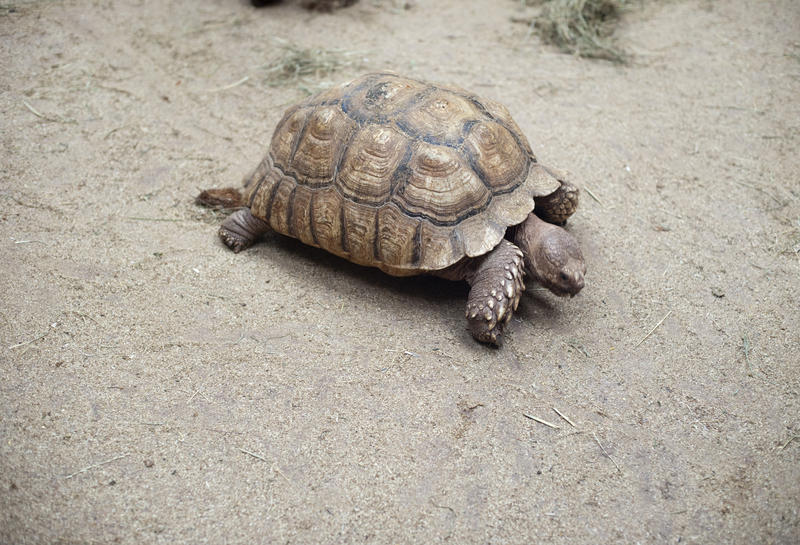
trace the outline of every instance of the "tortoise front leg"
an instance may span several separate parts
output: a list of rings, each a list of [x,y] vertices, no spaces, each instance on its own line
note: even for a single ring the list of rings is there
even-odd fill
[[[226,218],[219,229],[219,235],[223,242],[232,250],[237,253],[249,247],[262,235],[270,229],[268,223],[252,215],[248,208],[243,208],[235,212]]]
[[[504,325],[508,323],[517,307],[522,293],[525,288],[523,280],[523,258],[521,250],[510,242],[504,239],[490,252],[477,262],[472,277],[467,279],[471,286],[467,302],[466,315],[471,333],[477,341],[499,345]]]
[[[556,191],[549,195],[535,198],[535,204],[534,213],[543,220],[556,225],[562,226],[566,224],[568,218],[574,213],[577,208],[579,200],[579,189],[569,182],[560,178],[557,178],[561,185]]]
[[[437,275],[452,280],[466,280],[471,286],[466,307],[466,315],[471,333],[475,339],[481,342],[498,345],[501,339],[504,325],[509,321],[518,304],[521,295],[525,288],[523,281],[523,256],[519,248],[504,238],[489,254],[473,259],[467,259],[447,269],[438,272]]]

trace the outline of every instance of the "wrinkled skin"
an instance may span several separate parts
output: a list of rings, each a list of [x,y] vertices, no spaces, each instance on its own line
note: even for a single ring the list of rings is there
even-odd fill
[[[525,221],[514,229],[512,239],[522,251],[527,275],[558,296],[575,295],[583,288],[586,269],[585,261],[577,241],[570,233],[558,226],[545,222],[532,213]]]

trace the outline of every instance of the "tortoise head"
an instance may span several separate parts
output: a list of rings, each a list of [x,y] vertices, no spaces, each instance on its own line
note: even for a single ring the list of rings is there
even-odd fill
[[[520,225],[516,231],[513,241],[522,249],[527,274],[558,296],[575,295],[583,288],[586,265],[577,240],[568,232],[562,228],[543,221],[531,213],[527,220]]]
[[[542,285],[555,294],[561,296],[574,296],[583,288],[586,269],[584,258],[576,240],[571,234],[559,227],[552,226],[556,229],[549,230],[542,238],[541,244],[536,247],[531,258],[534,275]]]

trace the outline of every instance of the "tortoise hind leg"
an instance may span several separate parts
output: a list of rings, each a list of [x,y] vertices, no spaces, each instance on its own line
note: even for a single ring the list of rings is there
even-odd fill
[[[466,308],[466,315],[471,333],[475,339],[481,342],[498,345],[502,336],[503,328],[509,321],[518,304],[521,295],[525,288],[523,281],[523,256],[519,248],[507,240],[502,240],[491,252],[479,258],[465,262],[467,269],[463,271],[463,277],[471,286]]]
[[[243,208],[228,216],[222,224],[219,230],[219,235],[223,242],[232,250],[237,253],[249,247],[262,235],[270,229],[268,223],[252,215],[248,208]]]
[[[556,191],[549,195],[535,198],[535,204],[534,213],[546,222],[562,226],[566,224],[567,219],[574,213],[577,208],[579,199],[579,189],[569,182],[557,176],[557,178],[561,185]]]

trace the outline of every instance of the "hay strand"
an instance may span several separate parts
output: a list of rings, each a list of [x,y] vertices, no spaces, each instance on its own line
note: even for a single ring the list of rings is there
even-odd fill
[[[534,421],[544,425],[553,429],[560,429],[560,426],[556,425],[544,420],[528,414],[524,413],[523,412],[523,416]]]

